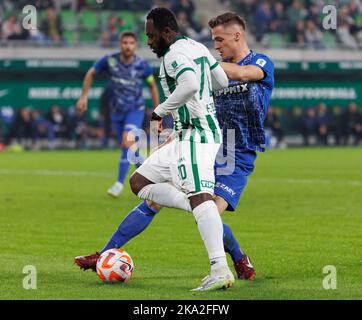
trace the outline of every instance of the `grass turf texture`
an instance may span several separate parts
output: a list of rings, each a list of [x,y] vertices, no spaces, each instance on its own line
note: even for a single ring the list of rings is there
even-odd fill
[[[171,209],[161,211],[147,230],[124,247],[135,261],[135,273],[129,284],[102,284],[94,272],[81,272],[73,263],[73,256],[91,253],[101,248],[127,213],[139,203],[127,185],[120,199],[112,199],[106,196],[106,189],[114,182],[119,152],[44,152],[0,153],[0,299],[291,299],[362,299],[362,259],[361,255],[362,189],[361,149],[336,149],[297,149],[270,151],[258,157],[255,173],[251,176],[236,213],[227,213],[223,218],[231,227],[245,250],[251,257],[257,271],[255,282],[239,281],[230,290],[205,293],[193,293],[188,290],[197,286],[209,270],[207,255],[191,214]],[[36,265],[38,280],[36,290],[24,290],[22,284],[24,276],[22,270],[25,265]],[[321,269],[326,265],[334,265],[337,269],[337,290],[325,290],[322,286],[324,275]]]

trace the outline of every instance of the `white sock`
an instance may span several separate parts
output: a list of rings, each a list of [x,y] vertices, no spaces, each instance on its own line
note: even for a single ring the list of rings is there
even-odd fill
[[[216,205],[212,199],[203,203],[196,207],[193,211],[194,216],[198,226],[198,228],[208,253],[211,265],[211,273],[214,273],[216,269],[224,268],[228,269],[225,251],[224,252],[223,237],[223,227],[222,222]]]
[[[190,212],[192,212],[191,206],[186,194],[179,190],[171,184],[167,183],[158,183],[156,184],[150,184],[146,186],[140,190],[137,196],[141,199],[146,200],[151,200],[162,206],[184,210]]]

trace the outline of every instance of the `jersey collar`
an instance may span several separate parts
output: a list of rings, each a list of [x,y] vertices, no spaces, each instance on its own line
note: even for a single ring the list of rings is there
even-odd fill
[[[240,64],[239,65],[241,64],[249,57],[253,54],[253,52],[251,49],[250,52],[242,59],[236,64]]]
[[[171,43],[164,56],[170,51],[170,49],[171,45],[172,45],[179,40],[187,39],[188,38],[182,35],[179,35],[175,37],[175,38]]]
[[[136,53],[133,57],[133,59],[131,63],[125,64],[121,59],[121,53],[120,51],[117,58],[119,62],[119,63],[126,67],[128,67],[132,65],[136,62],[137,57]]]

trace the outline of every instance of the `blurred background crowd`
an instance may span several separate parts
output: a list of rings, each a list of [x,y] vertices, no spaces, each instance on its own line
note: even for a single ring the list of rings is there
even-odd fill
[[[143,31],[145,14],[154,6],[166,6],[174,11],[178,19],[182,33],[206,44],[212,47],[212,41],[207,23],[210,16],[206,11],[199,9],[201,1],[189,0],[156,0],[152,1],[140,0],[16,0],[0,0],[0,47],[19,46],[19,51],[30,46],[49,47],[55,46],[83,48],[84,45],[110,50],[117,49],[120,31],[131,30],[136,32],[142,45],[146,45],[146,37]],[[248,38],[252,48],[254,43],[259,48],[293,48],[302,51],[308,49],[327,52],[329,48],[360,53],[362,48],[362,0],[210,0],[210,6],[219,5],[222,11],[233,10],[244,16],[247,22]],[[34,106],[11,106],[0,103],[0,149],[16,141],[29,148],[109,147],[116,146],[115,137],[110,121],[105,92],[99,102],[99,112],[83,115],[76,114],[75,107],[69,104],[50,105],[46,108]],[[351,100],[348,105],[327,106],[321,101],[307,108],[291,105],[287,107],[275,105],[270,106],[266,123],[268,136],[268,146],[273,147],[284,147],[288,145],[357,145],[362,143],[362,106]],[[338,29],[323,32],[323,7],[328,4],[333,4],[337,9]],[[36,30],[27,30],[22,27],[23,7],[30,4],[37,8],[38,18]],[[147,109],[145,128],[148,122],[151,109]],[[170,127],[172,122],[168,119],[165,126]],[[329,80],[327,72],[324,79]]]
[[[100,0],[20,0],[16,1],[6,0],[0,0],[0,25],[2,41],[16,40],[31,41],[35,43],[48,44],[70,45],[76,43],[97,43],[102,46],[113,46],[117,41],[119,32],[126,30],[132,30],[139,34],[142,44],[146,43],[143,27],[145,12],[155,6],[165,6],[172,9],[176,14],[183,33],[199,41],[207,42],[211,41],[207,21],[207,16],[197,8],[194,0],[156,0],[152,1],[140,0],[116,0],[112,1]],[[283,46],[322,49],[340,47],[355,49],[362,49],[362,2],[358,0],[338,0],[334,1],[318,0],[218,0],[225,9],[230,9],[241,13],[246,19],[248,23],[249,38],[267,47],[279,47]],[[34,4],[39,12],[39,29],[29,31],[21,28],[21,11],[24,5]],[[334,32],[322,33],[322,23],[323,7],[328,4],[336,5],[338,16],[338,28]]]
[[[0,143],[4,146],[15,142],[31,149],[46,148],[50,149],[59,148],[105,148],[117,146],[114,133],[112,128],[106,101],[103,101],[100,112],[93,115],[81,115],[77,113],[74,106],[67,108],[61,108],[57,105],[50,106],[49,111],[43,112],[33,108],[23,107],[16,111],[8,108],[0,108]],[[362,145],[362,108],[354,102],[350,102],[347,108],[342,108],[338,105],[329,110],[324,103],[305,109],[297,107],[285,109],[270,105],[266,122],[268,147],[277,147],[284,148],[288,145],[321,146],[358,145]],[[147,133],[152,110],[148,108],[144,124],[144,129]],[[172,128],[172,120],[167,118],[164,124],[165,128]],[[284,135],[288,131],[288,138]]]

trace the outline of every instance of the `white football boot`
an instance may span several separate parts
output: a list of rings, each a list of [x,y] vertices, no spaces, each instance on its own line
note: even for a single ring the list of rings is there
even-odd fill
[[[206,276],[202,281],[199,287],[195,288],[190,291],[206,291],[224,289],[230,288],[234,284],[235,280],[233,275],[229,268],[225,268],[220,269],[222,270],[217,270],[210,275]]]
[[[107,194],[112,197],[116,198],[119,197],[123,190],[124,186],[122,183],[118,182],[115,182],[112,187],[108,189]]]

